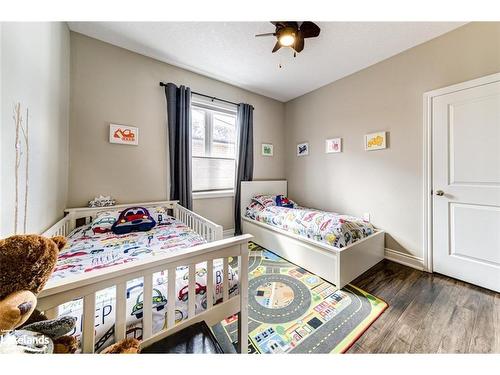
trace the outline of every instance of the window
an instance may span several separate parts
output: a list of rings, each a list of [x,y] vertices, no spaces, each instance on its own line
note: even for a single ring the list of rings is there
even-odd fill
[[[192,186],[193,192],[205,192],[221,190],[233,190],[235,177],[236,123],[236,114],[232,111],[201,105],[203,104],[192,103]]]

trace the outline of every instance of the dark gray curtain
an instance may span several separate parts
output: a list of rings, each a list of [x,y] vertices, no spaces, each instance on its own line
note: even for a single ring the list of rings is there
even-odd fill
[[[192,209],[192,183],[191,139],[191,92],[190,88],[183,86],[178,87],[172,83],[168,83],[165,87],[165,91],[167,103],[170,168],[170,200],[179,200],[180,204],[186,208]]]
[[[252,181],[253,177],[253,109],[252,105],[240,103],[238,106],[237,117],[237,140],[238,150],[236,170],[235,210],[234,214],[235,222],[235,234],[238,235],[242,234],[241,225],[241,213],[240,209],[241,199],[241,181]]]

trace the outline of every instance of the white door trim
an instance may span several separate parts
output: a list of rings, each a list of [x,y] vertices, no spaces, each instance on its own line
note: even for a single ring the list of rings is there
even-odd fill
[[[446,87],[426,92],[423,95],[423,190],[423,256],[424,270],[431,272],[433,271],[432,257],[433,253],[433,247],[432,220],[433,216],[432,197],[432,186],[433,184],[432,177],[432,102],[433,98],[443,95],[500,81],[500,73],[496,73],[490,75],[460,83]]]

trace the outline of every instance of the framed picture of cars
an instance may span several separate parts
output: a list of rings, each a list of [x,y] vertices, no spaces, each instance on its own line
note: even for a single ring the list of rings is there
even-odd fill
[[[138,145],[139,129],[136,127],[123,125],[113,124],[111,122],[109,133],[109,142],[111,143],[131,145]]]

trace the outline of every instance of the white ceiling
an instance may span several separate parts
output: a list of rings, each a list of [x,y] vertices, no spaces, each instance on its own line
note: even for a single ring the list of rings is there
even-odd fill
[[[79,22],[69,22],[71,30],[186,69],[205,75],[284,102],[292,99],[367,67],[410,48],[443,34],[464,24],[454,22],[317,22],[322,31],[318,38],[306,39],[304,50],[293,59],[293,52],[288,48],[283,48],[276,53],[270,53],[276,41],[274,37],[254,38],[255,33],[274,32],[274,25],[265,22]]]

